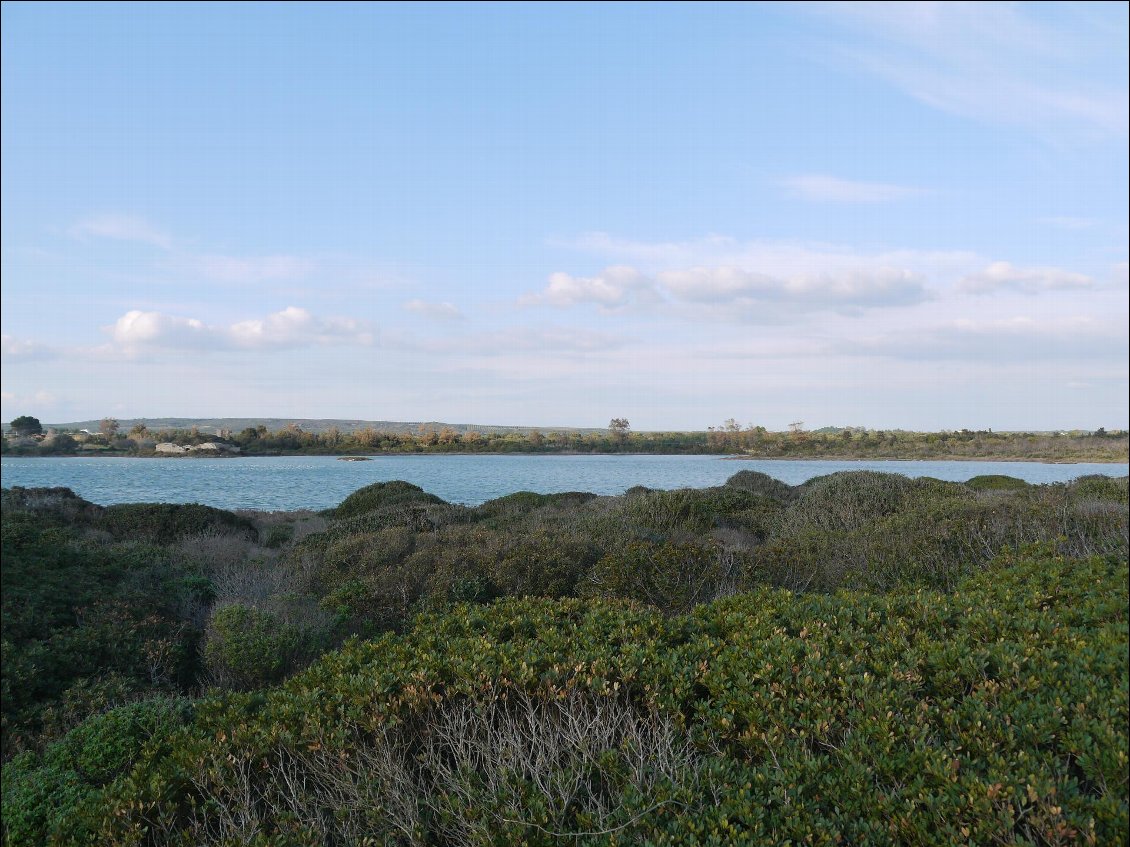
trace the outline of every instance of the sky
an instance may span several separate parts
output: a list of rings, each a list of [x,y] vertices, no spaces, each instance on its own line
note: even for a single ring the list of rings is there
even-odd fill
[[[1128,422],[1128,7],[1126,3],[592,4],[62,4],[5,2],[2,7],[2,224],[2,420],[29,414],[51,423],[115,416],[342,418],[540,426],[602,426],[622,416],[637,430],[702,430],[732,417],[743,425],[1025,430],[1124,428]]]

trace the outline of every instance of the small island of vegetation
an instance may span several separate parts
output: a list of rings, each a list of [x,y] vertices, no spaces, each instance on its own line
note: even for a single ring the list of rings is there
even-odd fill
[[[620,496],[516,493],[471,508],[450,504],[404,481],[370,484],[327,512],[234,513],[197,505],[94,505],[61,488],[3,490],[3,840],[5,845],[487,844],[1117,844],[1128,834],[1128,478],[1086,477],[1067,484],[1034,486],[1001,474],[954,483],[869,472],[837,473],[794,486],[743,470],[716,488],[663,491],[635,488]]]

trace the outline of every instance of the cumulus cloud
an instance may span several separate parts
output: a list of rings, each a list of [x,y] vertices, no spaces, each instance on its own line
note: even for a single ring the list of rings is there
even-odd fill
[[[612,310],[635,303],[655,302],[657,296],[653,282],[633,267],[620,265],[609,267],[594,277],[581,277],[559,272],[550,275],[547,287],[539,293],[524,295],[519,302],[523,305],[546,305],[558,307],[566,307],[587,303],[593,303],[606,310]]]
[[[992,263],[978,272],[966,276],[957,283],[960,291],[973,294],[988,294],[1004,290],[1010,290],[1030,294],[1059,290],[1081,290],[1093,288],[1095,284],[1090,277],[1056,268],[1047,267],[1019,268],[1008,262],[1000,261]]]
[[[345,318],[318,318],[304,309],[292,306],[262,318],[247,320],[228,325],[209,325],[197,319],[156,312],[131,311],[120,317],[108,330],[114,342],[123,349],[161,349],[204,350],[286,348],[346,344],[367,345],[373,343],[373,332],[366,322]]]
[[[71,234],[79,238],[94,237],[145,244],[167,250],[172,249],[174,243],[172,237],[142,218],[137,216],[117,214],[101,214],[84,219],[71,227]]]
[[[805,199],[820,202],[874,204],[897,201],[923,193],[921,189],[893,184],[850,180],[819,174],[809,174],[796,176],[783,180],[783,184],[792,195]]]
[[[438,320],[456,320],[465,317],[454,304],[446,301],[440,302],[432,302],[419,299],[413,299],[402,304],[403,309],[426,318]]]
[[[770,307],[775,318],[789,313],[829,310],[845,312],[866,308],[912,305],[928,299],[929,294],[921,277],[907,270],[883,267],[868,271],[850,270],[837,273],[799,274],[786,278],[735,267],[698,267],[661,272],[651,277],[632,267],[614,266],[593,277],[576,277],[563,273],[553,274],[543,292],[521,298],[523,305],[545,305],[562,308],[591,303],[606,311],[633,305],[665,303],[675,306],[720,307],[731,310],[732,317],[754,318],[762,307]]]

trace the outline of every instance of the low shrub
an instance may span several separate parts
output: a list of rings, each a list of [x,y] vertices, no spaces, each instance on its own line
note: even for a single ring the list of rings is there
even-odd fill
[[[340,520],[375,511],[385,507],[407,504],[442,504],[444,501],[411,483],[395,480],[396,481],[374,483],[358,490],[351,494],[337,507],[327,511],[326,515]]]
[[[147,542],[157,544],[167,544],[187,536],[205,533],[221,533],[242,536],[255,540],[257,534],[251,521],[224,510],[198,504],[143,503],[110,505],[102,510],[93,525],[108,532],[116,539]]]

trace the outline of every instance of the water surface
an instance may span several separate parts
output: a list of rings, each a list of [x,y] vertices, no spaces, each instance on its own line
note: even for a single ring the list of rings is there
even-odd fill
[[[329,508],[357,489],[373,482],[398,479],[410,481],[448,501],[470,505],[520,490],[552,493],[572,490],[616,495],[635,485],[666,489],[719,485],[740,470],[757,470],[791,484],[841,470],[874,470],[960,481],[982,474],[1007,474],[1035,483],[1065,482],[1086,474],[1127,475],[1127,464],[1050,464],[1034,462],[753,460],[730,461],[718,456],[564,455],[435,455],[379,456],[363,462],[346,462],[330,457],[156,458],[152,459],[85,457],[4,458],[0,465],[3,486],[65,486],[92,502],[104,505],[123,502],[195,502],[228,509],[288,510]]]

